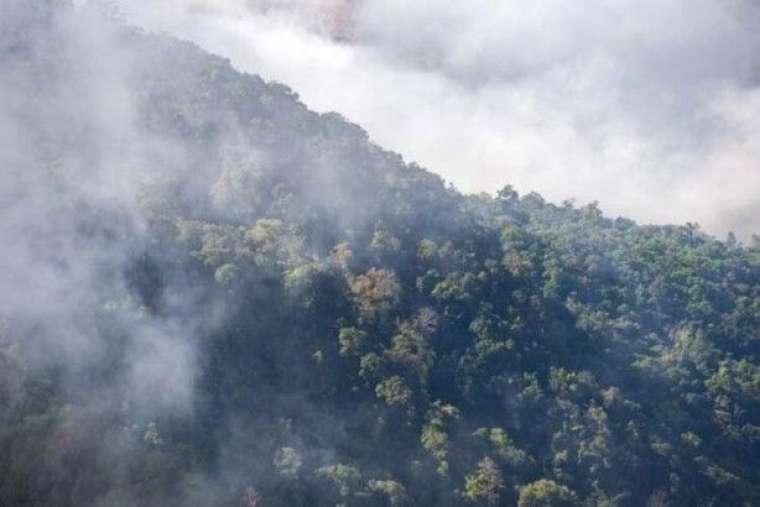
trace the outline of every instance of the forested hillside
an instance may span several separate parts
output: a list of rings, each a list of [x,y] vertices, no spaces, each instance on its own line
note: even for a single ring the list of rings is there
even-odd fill
[[[435,175],[373,144],[363,130],[337,115],[311,113],[287,87],[234,71],[228,62],[187,43],[118,26],[95,12],[72,10],[64,1],[8,1],[0,41],[0,146],[0,262],[0,505],[283,506],[303,505],[744,506],[760,505],[760,247],[712,238],[695,226],[640,226],[629,220],[606,218],[595,205],[551,204],[534,193],[520,196],[508,185],[497,196],[461,195]]]

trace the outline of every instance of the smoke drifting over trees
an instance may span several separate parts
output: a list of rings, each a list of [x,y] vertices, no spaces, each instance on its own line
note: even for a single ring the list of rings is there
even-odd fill
[[[288,87],[236,71],[228,62],[189,43],[123,26],[92,4],[75,8],[64,0],[6,0],[0,7],[0,483],[0,505],[206,506],[367,505],[752,505],[759,502],[760,450],[760,251],[758,245],[716,240],[695,226],[640,226],[631,220],[606,218],[596,206],[552,205],[536,193],[521,195],[506,185],[495,196],[461,194],[435,175],[370,142],[367,132],[336,114],[311,112]],[[335,24],[349,4],[334,2],[329,31],[334,39],[383,38]],[[261,12],[290,12],[277,2],[257,5]],[[439,64],[457,77],[457,63]]]
[[[747,239],[760,228],[758,204],[760,149],[754,140],[760,114],[760,10],[752,0],[542,1],[520,0],[455,2],[439,0],[406,1],[354,0],[215,1],[209,0],[117,1],[129,20],[193,40],[209,51],[231,58],[236,67],[287,83],[299,92],[307,105],[321,111],[336,110],[365,127],[374,140],[430,167],[465,192],[496,192],[507,180],[523,193],[537,191],[555,203],[573,197],[584,203],[599,201],[605,211],[649,223],[700,222],[709,232],[723,236],[730,230]],[[336,11],[341,14],[340,35],[333,28]]]

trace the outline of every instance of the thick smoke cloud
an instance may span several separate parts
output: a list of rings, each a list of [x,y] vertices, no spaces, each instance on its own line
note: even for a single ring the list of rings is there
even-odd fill
[[[752,134],[760,127],[759,8],[744,0],[543,2],[477,0],[472,2],[341,0],[244,1],[170,0],[161,3],[131,0],[115,2],[128,20],[149,28],[166,30],[230,58],[237,67],[287,83],[300,93],[306,104],[318,110],[336,110],[367,128],[374,140],[436,171],[465,191],[494,191],[509,182],[522,192],[537,190],[553,201],[575,198],[583,202],[598,200],[607,213],[629,215],[643,222],[696,222],[717,235],[732,230],[745,237],[759,230],[760,147]]]
[[[83,401],[107,412],[127,402],[144,417],[153,417],[165,409],[187,410],[191,402],[194,378],[193,321],[150,315],[130,294],[125,274],[141,249],[140,242],[144,226],[138,210],[139,189],[147,182],[150,166],[144,163],[148,155],[169,149],[136,126],[136,99],[128,84],[133,55],[119,43],[120,32],[88,11],[77,13],[65,7],[51,10],[52,2],[7,1],[0,10],[5,29],[0,32],[0,170],[0,266],[0,324],[13,336],[0,335],[0,347],[14,341],[24,345],[18,353],[32,373],[54,363],[67,365],[61,391],[84,389]],[[111,383],[87,387],[82,372],[104,361],[119,330],[103,328],[121,326],[125,329],[122,362]]]

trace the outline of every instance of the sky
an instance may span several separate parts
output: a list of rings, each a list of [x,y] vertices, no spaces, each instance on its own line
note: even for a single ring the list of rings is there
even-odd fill
[[[519,0],[417,1],[373,0],[115,0],[122,18],[146,29],[171,33],[230,59],[235,68],[288,84],[314,111],[336,111],[365,128],[374,141],[439,174],[463,192],[494,192],[509,183],[522,193],[536,191],[554,203],[573,198],[579,205],[596,201],[609,216],[627,216],[643,223],[698,223],[707,231],[722,237],[731,230],[745,240],[760,229],[760,138],[760,73],[760,4],[747,0],[589,0],[584,2]]]

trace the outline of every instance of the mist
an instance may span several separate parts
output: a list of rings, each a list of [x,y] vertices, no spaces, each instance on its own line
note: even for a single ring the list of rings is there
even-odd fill
[[[597,1],[581,5],[564,2],[477,1],[464,4],[429,0],[415,3],[335,0],[241,1],[168,0],[160,3],[132,0],[116,3],[126,19],[139,25],[175,34],[231,59],[237,68],[292,85],[307,105],[319,111],[335,110],[366,128],[373,140],[438,173],[464,192],[494,192],[509,183],[522,192],[536,191],[556,203],[572,198],[582,203],[598,201],[605,212],[654,223],[696,222],[717,236],[732,231],[746,239],[759,228],[760,148],[754,139],[760,110],[759,32],[760,12],[755,3],[743,0]]]

